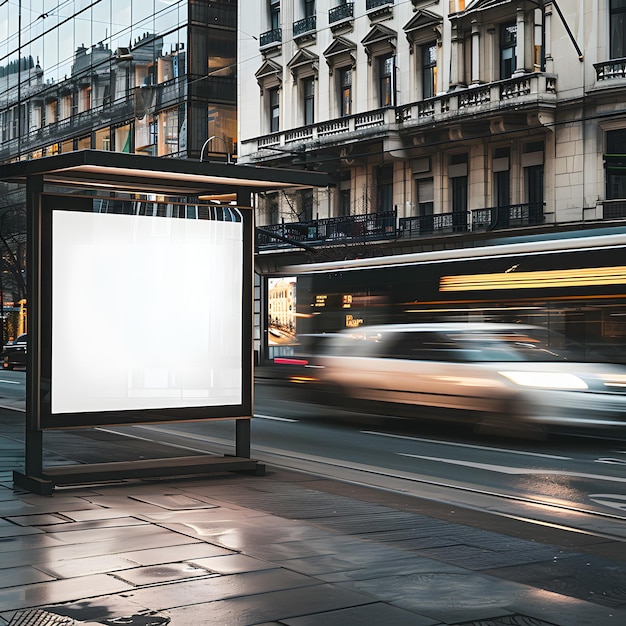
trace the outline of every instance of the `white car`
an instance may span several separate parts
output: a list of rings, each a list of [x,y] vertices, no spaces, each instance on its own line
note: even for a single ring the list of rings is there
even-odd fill
[[[446,410],[443,416],[475,421],[481,432],[527,436],[542,436],[554,427],[595,427],[609,429],[626,427],[626,366],[588,359],[583,348],[544,328],[530,325],[477,323],[421,323],[364,327],[344,331],[329,342],[327,353],[319,359],[321,377],[328,386],[351,398],[392,404],[409,409],[412,416],[429,415],[421,407]]]

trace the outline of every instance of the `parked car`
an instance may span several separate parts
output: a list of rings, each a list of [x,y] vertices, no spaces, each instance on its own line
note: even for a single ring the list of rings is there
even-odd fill
[[[474,323],[432,323],[362,327],[345,331],[330,341],[327,353],[319,358],[319,377],[338,392],[355,400],[391,404],[413,417],[428,416],[431,409],[440,417],[467,420],[477,425],[479,431],[499,434],[539,437],[556,427],[626,428],[626,366],[602,361],[602,356],[596,356],[593,363],[585,360],[583,348],[544,328],[529,325]]]
[[[26,368],[27,344],[27,334],[22,334],[17,336],[14,340],[7,343],[4,347],[1,355],[0,356],[2,360],[2,367],[5,369],[12,370],[17,367],[22,368]]]

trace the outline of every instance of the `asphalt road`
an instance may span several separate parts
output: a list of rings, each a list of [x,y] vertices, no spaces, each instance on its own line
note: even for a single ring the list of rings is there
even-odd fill
[[[540,524],[572,528],[601,536],[626,539],[626,441],[619,439],[556,437],[542,443],[480,438],[460,426],[398,420],[390,416],[375,416],[301,401],[281,386],[259,381],[255,386],[255,418],[252,423],[252,457],[271,465],[308,472],[349,482],[368,485],[496,515],[527,520]],[[132,440],[135,447],[148,446],[155,441],[178,447],[183,455],[188,451],[234,453],[234,421],[218,421],[103,428],[98,430],[120,433]],[[24,409],[24,372],[1,372],[0,377],[0,405]]]

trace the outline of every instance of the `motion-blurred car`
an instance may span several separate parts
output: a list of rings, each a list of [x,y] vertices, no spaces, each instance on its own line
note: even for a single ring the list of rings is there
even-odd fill
[[[468,420],[477,425],[478,432],[540,438],[556,427],[626,428],[626,367],[596,358],[595,362],[584,361],[584,347],[569,342],[565,337],[541,327],[513,324],[463,323],[434,323],[361,327],[345,331],[329,342],[328,353],[319,358],[321,379],[339,393],[355,400],[391,404],[412,417],[428,416],[431,409],[440,417]]]
[[[319,362],[320,357],[330,340],[338,334],[334,333],[318,333],[316,334],[302,334],[297,337],[298,343],[294,348],[293,354],[274,357],[272,364],[268,367],[263,368],[264,377],[296,385],[302,389],[306,388],[314,390],[314,394],[318,392],[320,383],[319,371],[320,367]]]
[[[0,357],[2,360],[2,365],[3,369],[11,370],[17,367],[22,368],[26,368],[27,344],[27,334],[22,334],[17,336],[14,340],[7,343],[4,347]]]

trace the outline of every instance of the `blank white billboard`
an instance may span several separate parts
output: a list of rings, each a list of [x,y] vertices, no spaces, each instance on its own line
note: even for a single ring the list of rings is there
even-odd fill
[[[54,210],[52,214],[52,299],[51,414],[236,405],[242,404],[243,223]]]

